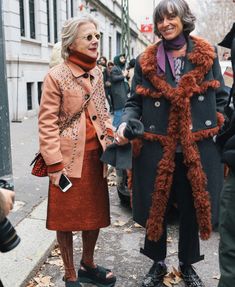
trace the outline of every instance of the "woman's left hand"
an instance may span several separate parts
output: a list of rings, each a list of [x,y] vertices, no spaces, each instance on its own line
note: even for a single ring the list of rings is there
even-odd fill
[[[64,169],[57,172],[49,173],[48,174],[49,177],[51,182],[53,185],[57,186],[59,185],[59,181],[62,174],[68,175],[67,174],[65,167]]]
[[[128,143],[129,141],[124,135],[124,131],[126,127],[127,124],[124,121],[118,128],[117,132],[116,130],[115,139],[115,143],[118,145],[124,145]]]

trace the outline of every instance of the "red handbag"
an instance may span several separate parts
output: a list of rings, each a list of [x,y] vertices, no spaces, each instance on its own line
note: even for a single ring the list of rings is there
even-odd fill
[[[31,166],[33,165],[32,169],[31,174],[35,176],[42,177],[48,176],[48,171],[47,166],[45,162],[41,153],[39,151],[35,156],[33,160],[30,165]],[[68,127],[72,125],[72,123],[80,117],[82,113],[87,107],[91,97],[90,96],[85,99],[85,100],[80,111],[75,114],[64,123],[60,128],[60,134]]]
[[[44,177],[48,175],[47,166],[40,152],[38,153],[37,153],[35,157],[31,163],[30,166],[33,165],[31,173],[32,175],[40,177]]]

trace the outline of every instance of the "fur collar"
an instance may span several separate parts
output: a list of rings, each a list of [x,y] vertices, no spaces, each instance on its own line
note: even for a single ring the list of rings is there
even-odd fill
[[[198,83],[203,80],[204,76],[208,73],[212,66],[214,60],[216,56],[214,49],[209,43],[204,40],[200,38],[191,36],[188,40],[188,46],[187,57],[190,62],[196,66],[196,68],[192,70],[181,78],[190,77],[194,77],[197,82]],[[150,79],[150,80],[156,89],[154,83],[156,79],[155,76],[157,77],[157,61],[156,57],[157,51],[159,45],[155,44],[148,47],[140,57],[140,62],[143,73],[146,77]],[[160,81],[160,78],[163,82],[165,78],[158,77]],[[154,76],[154,78],[151,77]]]

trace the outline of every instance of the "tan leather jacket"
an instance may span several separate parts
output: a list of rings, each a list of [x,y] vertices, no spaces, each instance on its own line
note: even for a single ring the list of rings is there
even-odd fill
[[[86,98],[87,93],[91,95],[91,99],[88,106],[88,111],[97,133],[98,138],[103,149],[103,151],[110,142],[108,135],[112,134],[112,125],[105,104],[105,95],[103,85],[102,73],[97,66],[87,73],[78,66],[68,61],[56,66],[49,71],[44,80],[42,97],[40,106],[39,119],[39,132],[40,150],[47,165],[51,165],[62,162],[68,172],[68,176],[77,178],[81,177],[85,146],[86,124],[85,113],[83,112],[80,118],[73,123],[73,125],[67,128],[59,136],[59,126],[69,117],[70,117],[80,110]]]

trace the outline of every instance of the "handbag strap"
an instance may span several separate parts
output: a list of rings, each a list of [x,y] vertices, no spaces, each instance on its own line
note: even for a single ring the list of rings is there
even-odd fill
[[[64,125],[61,125],[59,129],[60,129],[60,134],[67,128],[71,126],[72,126],[72,125],[76,120],[80,118],[80,117],[83,112],[87,107],[91,98],[91,97],[90,93],[89,95],[86,95],[85,101],[84,101],[82,106],[80,110],[67,120],[62,124]]]

